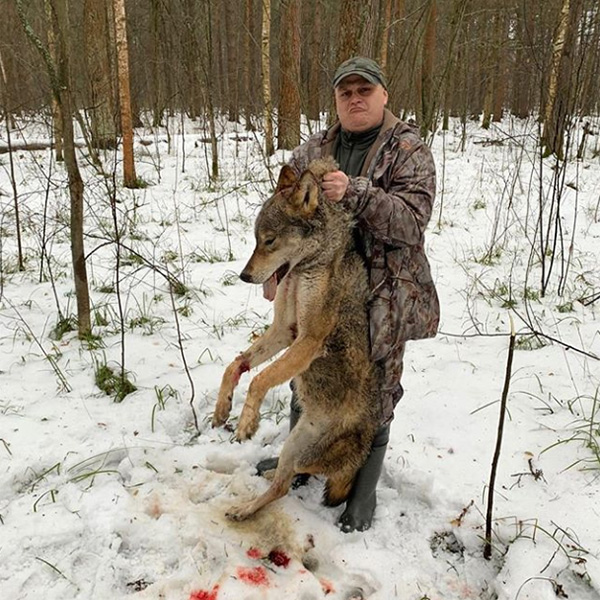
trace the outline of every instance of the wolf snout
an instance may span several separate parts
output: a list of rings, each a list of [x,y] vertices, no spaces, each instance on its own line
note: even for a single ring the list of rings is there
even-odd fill
[[[253,281],[251,274],[249,273],[245,270],[243,270],[240,274],[240,279],[243,281],[247,283],[252,283]]]

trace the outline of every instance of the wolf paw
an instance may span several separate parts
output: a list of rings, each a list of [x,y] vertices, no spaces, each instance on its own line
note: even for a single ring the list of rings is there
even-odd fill
[[[212,423],[212,427],[218,427],[224,425],[229,417],[231,409],[232,401],[232,396],[222,396],[220,392],[220,394],[213,414]]]
[[[232,506],[225,514],[226,518],[233,521],[239,522],[244,520],[251,516],[253,512],[249,510],[247,506],[241,505],[243,506]]]
[[[257,411],[247,405],[245,405],[242,411],[236,433],[236,439],[239,441],[249,440],[257,431],[259,424],[259,415]]]

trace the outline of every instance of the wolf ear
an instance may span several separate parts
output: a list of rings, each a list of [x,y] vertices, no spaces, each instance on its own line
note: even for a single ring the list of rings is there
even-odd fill
[[[284,165],[280,172],[275,192],[278,192],[285,188],[292,187],[297,182],[298,178],[294,170],[288,165]]]
[[[311,217],[314,213],[319,203],[319,188],[315,177],[311,171],[305,171],[299,179],[289,200],[295,212],[305,218]]]

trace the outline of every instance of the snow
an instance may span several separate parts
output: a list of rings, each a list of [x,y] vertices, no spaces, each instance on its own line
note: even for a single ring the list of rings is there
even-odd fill
[[[75,315],[68,232],[68,200],[64,168],[51,162],[50,151],[14,152],[27,271],[17,272],[15,224],[8,155],[0,156],[1,247],[0,358],[0,593],[2,599],[128,598],[178,600],[312,599],[501,600],[600,599],[599,448],[600,301],[585,306],[577,299],[599,293],[600,163],[591,153],[567,165],[561,211],[565,258],[573,241],[567,273],[558,254],[546,296],[540,297],[540,259],[532,254],[540,178],[549,203],[554,159],[540,162],[535,153],[535,122],[507,120],[487,132],[470,122],[465,152],[460,152],[461,129],[436,136],[433,147],[439,173],[438,197],[426,244],[442,305],[441,331],[436,338],[407,345],[403,399],[397,408],[379,488],[376,518],[369,532],[344,534],[334,525],[342,509],[321,506],[322,481],[314,479],[241,524],[223,517],[230,504],[264,490],[269,483],[253,474],[256,462],[279,451],[287,433],[288,386],[271,390],[264,402],[260,429],[251,441],[236,444],[230,430],[209,427],[223,368],[271,321],[272,308],[257,289],[235,278],[253,249],[253,219],[272,185],[258,136],[222,122],[220,136],[220,182],[210,185],[205,171],[211,155],[201,123],[187,122],[184,137],[177,117],[166,131],[138,132],[136,171],[150,186],[136,190],[118,189],[119,221],[125,233],[120,289],[125,321],[125,366],[138,390],[117,404],[93,383],[96,365],[120,366],[121,350],[115,280],[115,249],[106,180],[94,170],[82,148],[79,157],[86,184],[86,250],[97,341],[81,342],[71,330],[58,339],[50,333],[60,316]],[[493,559],[483,559],[486,501],[507,357],[511,316],[518,336],[494,501]],[[45,139],[48,130],[42,119],[22,125],[17,141]],[[244,375],[235,396],[232,423],[234,427],[251,377]],[[186,285],[185,294],[172,296],[163,274],[168,271]],[[53,282],[45,265],[40,283],[40,254],[44,241],[51,260]],[[193,404],[200,429],[195,430],[191,386],[183,362],[176,322],[194,388]],[[274,177],[286,154],[281,152],[269,161]],[[529,326],[554,338],[528,338]],[[115,156],[107,154],[104,167],[110,171]]]

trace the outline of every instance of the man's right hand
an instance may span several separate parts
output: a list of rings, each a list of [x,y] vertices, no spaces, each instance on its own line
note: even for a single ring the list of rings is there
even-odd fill
[[[336,202],[341,200],[345,194],[349,184],[349,178],[343,171],[338,170],[326,174],[323,176],[322,187],[324,195],[330,200]]]

